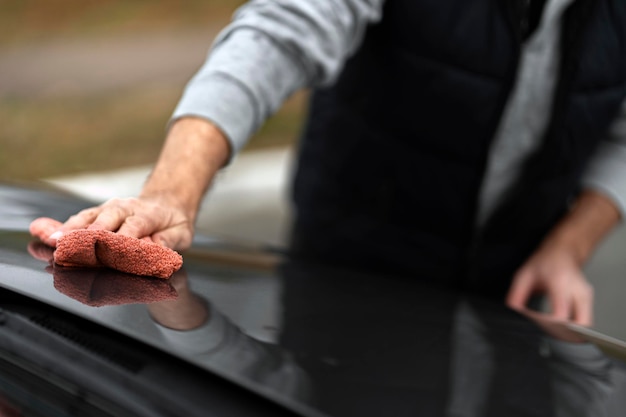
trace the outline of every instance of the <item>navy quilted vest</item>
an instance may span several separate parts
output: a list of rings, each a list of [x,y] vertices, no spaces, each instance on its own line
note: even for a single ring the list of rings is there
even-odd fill
[[[462,283],[501,292],[507,289],[511,276],[565,211],[578,191],[579,179],[587,160],[613,120],[626,93],[626,3],[622,0],[576,0],[566,13],[563,25],[561,71],[552,119],[541,150],[528,163],[524,174],[482,231],[475,228],[477,199],[484,173],[488,151],[516,76],[525,16],[518,0],[387,0],[382,22],[370,28],[361,48],[348,62],[334,86],[314,92],[308,122],[302,139],[294,189],[296,213],[293,241],[294,253],[330,263],[397,274],[404,274],[445,283]]]

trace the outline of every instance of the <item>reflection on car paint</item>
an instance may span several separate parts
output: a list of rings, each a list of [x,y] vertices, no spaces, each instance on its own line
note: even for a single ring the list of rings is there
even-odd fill
[[[204,297],[194,292],[189,288],[187,275],[183,269],[171,279],[178,293],[178,299],[152,303],[146,306],[151,316],[170,348],[212,369],[219,369],[224,372],[236,374],[260,385],[265,389],[304,403],[310,403],[313,396],[308,376],[297,364],[290,353],[275,344],[263,342],[245,334]]]
[[[307,416],[320,415],[365,417],[387,415],[454,416],[619,417],[626,408],[626,368],[623,362],[610,358],[591,344],[572,339],[557,326],[541,324],[507,308],[500,301],[440,288],[421,282],[419,277],[402,278],[381,274],[369,274],[322,266],[316,263],[288,260],[274,272],[233,266],[219,267],[198,255],[187,257],[184,269],[169,281],[171,288],[157,294],[177,294],[176,298],[144,298],[153,281],[137,281],[117,273],[111,275],[104,269],[58,269],[47,265],[51,255],[29,245],[28,250],[44,262],[34,261],[26,251],[27,232],[0,235],[0,286],[21,292],[146,343],[202,368],[227,378]],[[269,341],[258,337],[259,329],[276,325],[278,334]],[[65,295],[70,295],[82,302],[76,304]],[[38,216],[42,209],[32,209]],[[276,290],[276,296],[265,295]],[[91,307],[106,304],[107,308]]]
[[[59,292],[88,306],[99,307],[111,305],[137,304],[144,304],[168,300],[177,299],[177,293],[173,286],[166,280],[129,274],[106,268],[61,267],[52,262],[53,248],[33,240],[28,247],[29,254],[47,263],[45,269],[53,276],[54,286]]]

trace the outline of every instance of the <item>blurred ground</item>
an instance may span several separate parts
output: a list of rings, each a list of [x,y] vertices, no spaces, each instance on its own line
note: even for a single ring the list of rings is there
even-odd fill
[[[0,96],[35,100],[42,99],[99,95],[112,91],[124,89],[133,90],[140,86],[157,88],[164,85],[177,86],[184,84],[203,61],[210,44],[221,27],[216,24],[208,27],[173,32],[152,31],[123,35],[112,34],[105,37],[87,38],[53,39],[26,43],[4,45],[0,51]]]
[[[102,38],[113,34],[128,36],[147,31],[171,32],[192,27],[204,27],[216,23],[220,26],[224,24],[236,8],[246,0],[61,0],[20,0],[0,2],[0,44],[17,44],[50,40],[51,37],[69,39]]]
[[[30,0],[18,2],[0,2],[0,150],[0,179],[29,179],[129,167],[151,163],[156,157],[161,145],[166,124],[186,83],[203,61],[214,37],[242,0],[192,0],[184,2],[173,0],[85,1],[73,0],[59,1]],[[258,149],[292,144],[297,134],[307,98],[305,93],[295,96],[256,136],[249,147]]]

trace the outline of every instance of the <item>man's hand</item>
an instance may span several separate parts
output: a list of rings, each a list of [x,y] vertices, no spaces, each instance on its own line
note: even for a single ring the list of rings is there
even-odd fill
[[[583,192],[572,209],[552,231],[537,250],[515,274],[506,301],[509,306],[515,309],[524,309],[531,295],[540,294],[547,295],[551,308],[551,313],[556,319],[571,320],[582,325],[592,324],[593,298],[593,289],[582,274],[582,268],[599,242],[620,221],[620,214],[613,201],[598,192],[588,190]]]
[[[119,199],[115,198],[108,201],[102,205],[84,210],[69,218],[50,238],[56,240],[64,233],[79,229],[105,230],[114,231],[120,234],[141,239],[147,239],[166,247],[182,250],[190,246],[193,236],[193,221],[182,208],[178,207],[174,202],[155,198],[137,198]]]
[[[578,261],[573,254],[557,247],[539,249],[523,266],[515,275],[507,299],[507,304],[511,307],[517,309],[524,309],[529,298],[536,293],[546,294],[550,304],[552,316],[557,319],[566,320],[572,320],[578,324],[588,326],[592,323],[593,289],[584,276]]]
[[[99,206],[87,209],[71,217],[57,230],[50,230],[50,238],[46,240],[52,244],[65,232],[84,228],[114,231],[123,235],[150,240],[173,249],[182,250],[190,246],[192,240],[194,224],[202,198],[215,174],[226,162],[230,153],[229,143],[224,134],[215,126],[206,120],[188,117],[180,119],[172,125],[158,161],[138,198],[124,199],[113,199]]]

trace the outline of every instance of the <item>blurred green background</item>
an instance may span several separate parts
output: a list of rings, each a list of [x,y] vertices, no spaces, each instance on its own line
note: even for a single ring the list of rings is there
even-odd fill
[[[92,171],[102,171],[152,163],[158,155],[167,122],[187,81],[202,63],[213,38],[226,23],[243,0],[163,0],[159,1],[137,0],[10,0],[0,2],[0,179],[36,179]],[[305,92],[291,98],[253,139],[247,149],[292,144],[297,136],[306,101]]]

